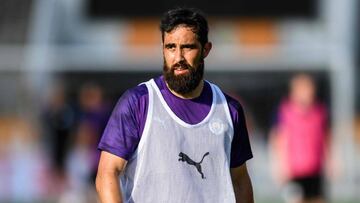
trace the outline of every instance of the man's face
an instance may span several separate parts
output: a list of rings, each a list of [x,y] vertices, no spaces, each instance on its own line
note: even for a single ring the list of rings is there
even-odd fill
[[[164,62],[164,76],[169,88],[180,94],[185,94],[190,92],[194,90],[199,84],[202,80],[203,76],[204,62],[203,58],[207,55],[208,51],[204,49],[198,40],[196,35],[191,28],[180,25],[174,29],[170,32],[164,34],[163,50]]]

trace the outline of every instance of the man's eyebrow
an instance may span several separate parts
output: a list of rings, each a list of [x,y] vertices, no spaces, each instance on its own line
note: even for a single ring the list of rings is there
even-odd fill
[[[198,46],[194,43],[189,43],[191,44],[184,44],[180,45],[180,48],[191,48],[193,49],[197,47]],[[163,46],[166,48],[171,48],[176,47],[176,44],[174,43],[168,43]]]
[[[179,47],[183,48],[195,48],[198,46],[194,43],[190,43],[192,44],[184,44]]]
[[[175,47],[175,43],[168,43],[163,46],[166,48],[170,48]]]

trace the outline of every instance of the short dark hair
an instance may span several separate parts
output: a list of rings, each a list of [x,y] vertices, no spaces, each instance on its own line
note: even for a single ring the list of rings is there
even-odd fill
[[[160,25],[160,29],[162,36],[162,41],[164,41],[164,38],[165,32],[171,32],[173,29],[182,24],[186,26],[186,27],[190,27],[197,36],[198,39],[202,46],[204,46],[208,41],[208,23],[204,15],[200,10],[193,8],[177,7],[179,8],[172,9],[164,13],[163,17],[162,17]]]

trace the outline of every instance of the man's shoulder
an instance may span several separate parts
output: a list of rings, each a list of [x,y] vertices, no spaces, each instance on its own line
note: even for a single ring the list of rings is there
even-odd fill
[[[241,100],[239,96],[234,93],[235,94],[229,94],[227,93],[218,86],[212,82],[206,81],[209,85],[215,85],[221,92],[225,97],[227,103],[232,114],[236,112],[243,112],[243,108],[241,104]]]
[[[148,91],[147,87],[145,83],[142,83],[134,87],[128,89],[124,94],[125,95],[128,97],[131,97],[135,99],[139,99],[143,97],[148,95]]]
[[[140,103],[138,102],[145,101],[146,101],[148,97],[148,90],[146,85],[144,84],[146,83],[142,83],[138,85],[130,88],[128,89],[122,94],[117,103],[117,105],[135,106]]]
[[[117,105],[123,105],[133,107],[139,107],[139,105],[145,108],[148,102],[149,96],[149,91],[147,85],[145,84],[152,80],[148,80],[148,81],[143,82],[136,86],[132,87],[128,89],[122,94],[117,103]],[[160,79],[161,81],[161,76],[157,76],[152,79],[157,84]]]
[[[134,87],[129,88],[124,94],[125,95],[136,98],[141,98],[145,96],[148,96],[149,92],[147,87],[146,84],[147,83],[149,83],[152,79],[158,87],[161,82],[162,78],[161,76],[156,76],[158,77],[155,77],[150,80],[143,82],[138,85]]]
[[[228,94],[224,92],[223,93],[224,95],[228,104],[230,109],[232,110],[241,111],[243,110],[243,108],[238,98],[237,100],[235,97]]]

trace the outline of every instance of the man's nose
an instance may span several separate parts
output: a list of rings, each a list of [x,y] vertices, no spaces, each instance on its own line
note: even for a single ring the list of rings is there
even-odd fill
[[[175,63],[178,63],[184,60],[184,55],[182,50],[181,49],[177,49],[179,50],[176,50],[175,55]]]

